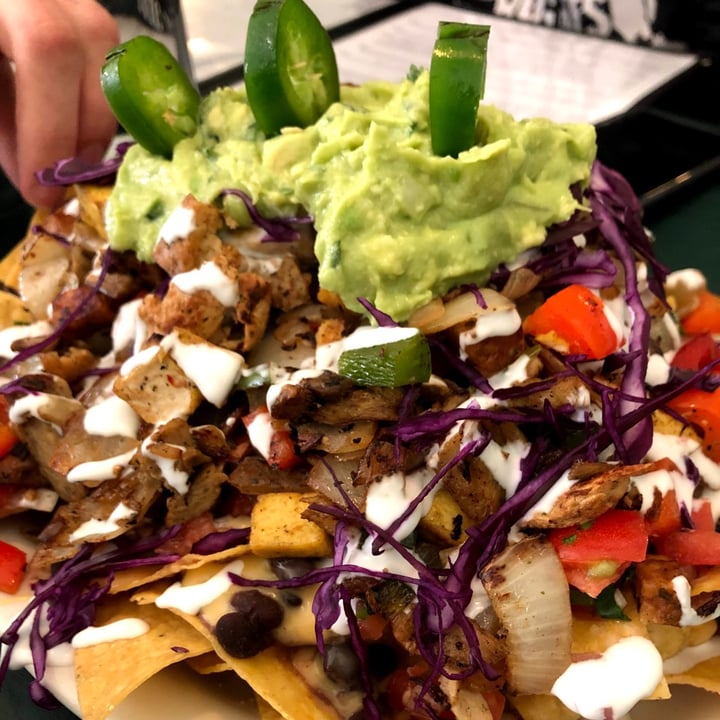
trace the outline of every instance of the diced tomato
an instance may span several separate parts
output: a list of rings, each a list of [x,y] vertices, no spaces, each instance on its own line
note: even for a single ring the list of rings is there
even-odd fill
[[[570,584],[592,597],[596,597],[604,589],[619,578],[631,562],[638,562],[645,559],[648,542],[648,532],[641,512],[626,510],[610,510],[592,521],[571,527],[551,530],[549,537],[560,559]]]
[[[707,391],[695,388],[691,388],[683,392],[668,403],[669,407],[678,413],[689,422],[699,426],[703,432],[703,449],[708,456],[716,462],[720,462],[720,388],[711,391]]]
[[[698,565],[720,565],[720,533],[710,530],[703,530],[695,529],[677,531],[657,540],[655,544],[658,552],[675,560],[681,564]]]
[[[645,514],[645,524],[649,536],[654,537],[659,537],[680,529],[682,525],[682,521],[679,504],[678,504],[675,491],[671,489],[661,496],[659,504],[653,503],[653,505]]]
[[[0,458],[4,457],[11,451],[18,441],[18,437],[13,429],[9,419],[9,411],[8,402],[5,396],[0,395]]]
[[[301,459],[297,453],[293,439],[285,424],[273,419],[266,407],[261,406],[242,418],[244,424],[248,432],[251,444],[263,455],[270,466],[276,468],[285,470],[290,469],[299,463]]]
[[[648,541],[648,535],[642,514],[638,511],[626,510],[609,510],[590,522],[565,528],[551,530],[549,536],[562,563],[583,563],[600,560],[612,560],[618,562],[638,562],[645,559]]]
[[[26,565],[26,554],[18,548],[4,541],[0,541],[0,591],[11,594],[16,593],[23,579]]]
[[[694,529],[698,530],[715,531],[716,525],[712,510],[712,506],[709,500],[704,500],[700,501],[694,501],[691,513],[691,518],[693,523]]]
[[[574,563],[568,562],[562,564],[569,584],[591,597],[595,598],[607,587],[618,580],[626,569],[630,566],[629,562],[620,563],[610,560],[596,560],[598,561],[578,562]]]
[[[575,284],[561,290],[547,299],[544,303],[525,319],[523,326],[525,332],[538,338],[555,336],[565,343],[570,354],[582,354],[591,359],[601,359],[618,349],[621,343],[606,314],[604,304],[601,298],[584,286]]]
[[[675,354],[671,362],[671,366],[681,369],[697,371],[704,367],[713,361],[720,359],[720,347],[709,333],[703,333],[692,337],[679,348]],[[720,371],[720,365],[717,365],[711,372],[718,374]]]
[[[720,333],[720,296],[706,290],[699,293],[699,305],[681,320],[681,326],[686,333],[694,335],[702,333]]]

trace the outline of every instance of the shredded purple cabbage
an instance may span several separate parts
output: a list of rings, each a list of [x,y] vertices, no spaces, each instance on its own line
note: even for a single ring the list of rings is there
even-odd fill
[[[250,534],[250,527],[245,528],[234,528],[211,533],[200,539],[194,543],[191,549],[191,553],[195,554],[206,555],[217,553],[238,545],[243,545],[248,543]]]
[[[0,637],[0,645],[6,646],[0,666],[0,688],[6,676],[13,649],[20,638],[20,631],[25,622],[32,617],[30,640],[35,677],[30,686],[30,694],[34,701],[44,707],[53,707],[56,701],[43,685],[48,651],[72,639],[74,635],[93,624],[97,602],[108,593],[115,573],[124,569],[149,565],[161,565],[177,561],[181,557],[174,554],[146,556],[180,531],[178,525],[155,536],[141,540],[128,547],[120,547],[102,552],[95,552],[92,545],[84,544],[73,557],[58,566],[51,577],[32,584],[33,598]],[[43,615],[47,622],[48,629],[44,634],[41,630]]]
[[[31,227],[31,231],[32,235],[43,234],[54,239],[62,245],[68,247],[71,245],[70,240],[65,236],[58,233],[52,232],[48,230],[41,225],[37,224]]]
[[[389,315],[378,309],[371,301],[364,297],[360,297],[356,299],[368,313],[377,323],[379,327],[397,327],[398,323]]]
[[[114,156],[98,163],[89,163],[77,157],[66,158],[56,162],[53,167],[44,169],[34,174],[40,184],[47,186],[67,186],[79,183],[109,183],[113,182],[124,157],[130,146],[135,143],[127,141],[119,143],[116,147]]]
[[[267,233],[268,241],[289,243],[287,242],[295,242],[300,239],[300,234],[295,226],[312,223],[312,216],[299,216],[284,218],[267,218],[260,213],[249,195],[245,192],[236,188],[227,188],[220,193],[221,197],[232,196],[240,198],[244,203],[253,222]]]

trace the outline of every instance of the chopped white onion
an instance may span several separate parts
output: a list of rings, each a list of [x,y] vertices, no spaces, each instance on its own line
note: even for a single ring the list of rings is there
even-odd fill
[[[556,680],[570,663],[572,617],[567,579],[555,551],[549,542],[539,537],[533,537],[509,546],[492,560],[482,572],[481,579],[497,616],[507,633],[508,654],[507,659],[509,690],[519,694],[548,693]]]

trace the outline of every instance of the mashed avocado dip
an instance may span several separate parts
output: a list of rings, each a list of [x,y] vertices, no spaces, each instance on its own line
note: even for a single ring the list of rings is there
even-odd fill
[[[432,155],[428,121],[428,73],[423,71],[399,84],[380,82],[342,88],[341,101],[332,105],[316,124],[303,130],[292,128],[267,141],[257,128],[243,90],[224,89],[212,93],[202,104],[198,133],[176,145],[172,161],[152,155],[137,145],[130,149],[121,168],[105,215],[112,247],[122,250],[134,249],[141,259],[149,260],[162,223],[189,191],[202,201],[213,202],[224,188],[243,188],[266,216],[289,216],[306,210],[314,219],[320,285],[341,295],[347,306],[358,309],[357,297],[365,297],[400,322],[408,317],[413,310],[461,283],[484,283],[492,268],[543,242],[547,226],[567,219],[578,206],[569,189],[575,183],[587,183],[595,151],[595,128],[584,124],[557,124],[541,118],[519,121],[491,106],[479,106],[476,146],[455,158]],[[250,221],[237,198],[228,209],[241,224]]]

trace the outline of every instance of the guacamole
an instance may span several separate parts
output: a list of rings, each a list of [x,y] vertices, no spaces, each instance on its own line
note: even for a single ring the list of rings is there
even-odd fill
[[[518,121],[495,107],[480,104],[475,146],[457,158],[435,156],[431,153],[428,114],[428,74],[424,71],[400,83],[374,82],[357,87],[342,87],[341,101],[332,105],[316,124],[305,129],[287,128],[281,135],[266,140],[255,124],[243,90],[219,89],[202,102],[198,133],[176,145],[172,161],[152,155],[136,145],[130,149],[120,170],[105,216],[112,247],[135,250],[141,259],[149,260],[163,221],[189,191],[203,202],[215,201],[224,188],[241,188],[251,196],[261,213],[270,216],[286,216],[308,211],[314,218],[320,286],[338,293],[349,307],[358,309],[357,297],[365,297],[398,321],[405,320],[415,309],[461,283],[482,283],[497,265],[542,242],[548,225],[568,219],[578,206],[569,186],[587,182],[596,147],[594,127],[583,124],[558,124],[541,118]],[[225,208],[241,223],[250,223],[243,206],[237,199]]]

